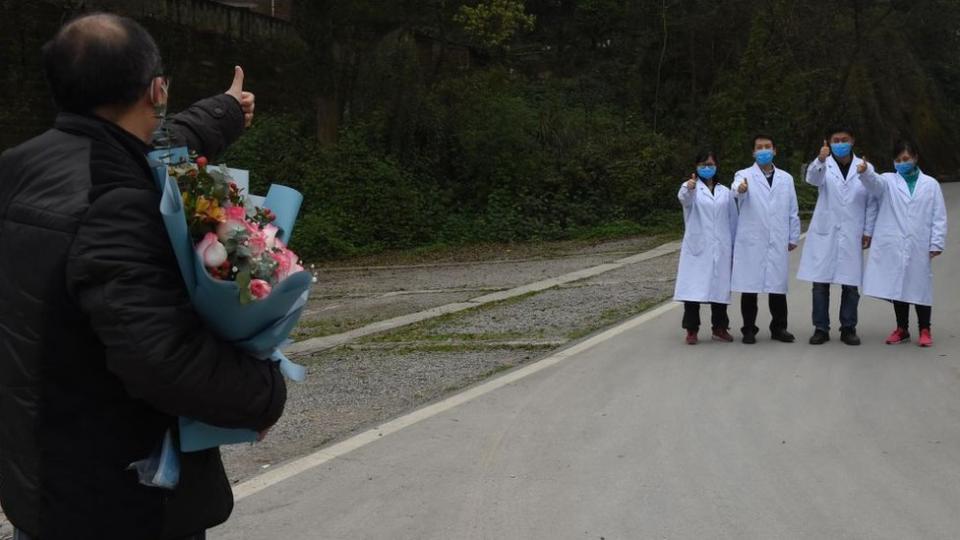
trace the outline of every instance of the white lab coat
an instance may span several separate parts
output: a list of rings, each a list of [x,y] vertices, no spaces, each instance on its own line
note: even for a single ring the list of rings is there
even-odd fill
[[[703,181],[698,180],[695,190],[688,189],[685,182],[681,187],[678,196],[683,208],[685,229],[681,250],[674,297],[674,301],[707,302],[729,304],[731,296],[731,274],[733,242],[737,224],[737,206],[729,188],[716,183],[713,194]]]
[[[863,260],[862,235],[872,236],[878,209],[877,199],[869,194],[859,179],[857,168],[862,161],[859,157],[853,156],[846,178],[833,156],[829,156],[823,164],[816,158],[807,170],[806,182],[817,187],[819,192],[815,209],[803,250],[797,275],[798,279],[811,282],[840,284],[860,287],[862,282]]]
[[[929,306],[933,304],[933,281],[930,251],[944,251],[947,231],[947,215],[942,191],[937,180],[921,172],[912,196],[904,179],[897,173],[876,174],[871,164],[860,176],[863,185],[879,199],[879,211],[872,245],[864,273],[863,288],[866,295],[878,298]]]
[[[800,224],[795,186],[791,174],[776,168],[772,185],[768,184],[765,175],[757,164],[751,167],[737,172],[731,189],[739,204],[739,217],[734,247],[732,290],[737,292],[786,294],[788,290],[789,270],[789,244],[799,244]],[[744,179],[748,179],[748,192],[741,194],[737,191]]]

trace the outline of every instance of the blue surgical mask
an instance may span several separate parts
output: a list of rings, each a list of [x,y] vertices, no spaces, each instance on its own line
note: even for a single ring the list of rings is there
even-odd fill
[[[717,169],[716,166],[701,166],[697,168],[697,173],[699,177],[705,180],[709,180],[713,179],[716,174]]]
[[[832,153],[836,156],[842,158],[849,156],[852,150],[852,143],[846,142],[842,142],[840,143],[831,143],[830,148],[831,146]]]
[[[774,156],[774,151],[769,149],[765,150],[759,150],[754,153],[755,160],[758,165],[763,166],[767,165],[773,162]]]
[[[910,174],[916,168],[916,163],[912,160],[909,161],[901,162],[894,164],[896,169],[899,174],[904,175]]]

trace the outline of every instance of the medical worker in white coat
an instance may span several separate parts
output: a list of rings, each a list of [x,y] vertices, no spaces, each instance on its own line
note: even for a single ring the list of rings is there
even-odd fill
[[[674,297],[675,301],[684,302],[684,312],[682,326],[687,332],[686,343],[692,345],[697,343],[700,324],[700,303],[709,303],[711,307],[712,339],[731,343],[733,339],[729,332],[729,321],[727,309],[731,296],[730,288],[733,242],[737,221],[737,208],[735,200],[727,187],[717,183],[717,173],[718,163],[714,152],[706,151],[697,156],[696,171],[680,188],[678,197],[683,208],[685,230],[681,250]]]
[[[862,160],[853,153],[855,139],[852,129],[841,127],[829,130],[818,157],[807,168],[806,182],[818,188],[818,198],[802,254],[797,279],[812,282],[812,318],[814,329],[810,344],[819,345],[829,341],[830,320],[829,313],[830,285],[835,284],[841,285],[841,297],[839,317],[841,341],[848,345],[860,345],[861,341],[856,332],[858,318],[859,288],[862,282],[863,252],[870,244],[877,213],[877,200],[869,194],[860,181],[857,168]]]
[[[932,260],[943,252],[946,243],[947,217],[945,204],[941,188],[937,180],[923,173],[917,166],[919,152],[914,144],[902,141],[895,144],[894,159],[895,173],[876,174],[872,165],[862,163],[858,168],[859,176],[865,187],[880,200],[874,240],[866,266],[863,283],[864,294],[892,301],[897,321],[897,327],[886,340],[886,344],[900,344],[910,340],[909,325],[909,306],[914,303],[917,315],[919,335],[918,344],[922,347],[932,347],[931,318],[933,298]]]
[[[788,314],[786,294],[788,290],[789,270],[789,252],[796,248],[800,235],[800,224],[795,186],[792,175],[775,167],[773,163],[776,153],[775,143],[770,136],[758,135],[753,139],[755,165],[736,173],[731,189],[738,200],[739,216],[734,248],[732,290],[741,293],[741,310],[743,318],[743,343],[756,344],[758,305],[758,293],[767,293],[772,320],[770,324],[771,335],[774,340],[790,343],[796,338],[787,331]]]

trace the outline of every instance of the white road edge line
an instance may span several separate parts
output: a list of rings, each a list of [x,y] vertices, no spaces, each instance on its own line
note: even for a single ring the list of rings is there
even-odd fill
[[[233,487],[234,500],[238,501],[344,455],[391,434],[548,368],[654,319],[682,305],[671,300],[590,338],[517,370],[509,372],[433,404],[417,410],[314,453],[282,465]],[[660,248],[656,248],[637,257],[649,257]],[[806,233],[800,235],[800,241],[804,240]]]
[[[430,405],[412,412],[309,455],[287,463],[233,487],[234,499],[238,501],[351,452],[391,434],[534,374],[557,364],[656,318],[676,308],[681,304],[670,301],[559,352],[521,368],[510,372]]]

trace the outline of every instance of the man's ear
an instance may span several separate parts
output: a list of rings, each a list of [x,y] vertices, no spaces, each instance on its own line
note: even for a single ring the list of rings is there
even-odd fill
[[[149,100],[154,107],[166,106],[168,98],[168,90],[165,81],[160,77],[156,77],[151,81],[148,93]]]

